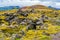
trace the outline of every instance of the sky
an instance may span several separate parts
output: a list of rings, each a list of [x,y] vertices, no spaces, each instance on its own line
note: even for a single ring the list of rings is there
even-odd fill
[[[40,5],[51,6],[56,8],[60,8],[60,0],[0,0],[0,7],[9,6],[27,6],[36,5]]]

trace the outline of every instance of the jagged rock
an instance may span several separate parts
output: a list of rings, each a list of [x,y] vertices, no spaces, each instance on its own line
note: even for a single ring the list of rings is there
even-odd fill
[[[6,17],[5,21],[6,21],[10,24],[13,22],[16,16],[17,15],[8,15],[10,16]]]
[[[27,29],[36,29],[36,23],[35,22],[31,22],[27,27]]]
[[[18,18],[17,20],[16,18],[17,24],[20,24],[22,22],[24,22],[22,21],[26,18]]]
[[[24,12],[23,12],[19,14],[25,17],[29,16],[28,15],[28,13]]]

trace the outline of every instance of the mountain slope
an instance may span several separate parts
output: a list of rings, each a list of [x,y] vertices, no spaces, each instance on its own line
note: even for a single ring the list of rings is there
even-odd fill
[[[34,6],[29,6],[23,7],[19,10],[24,10],[22,11],[27,10],[36,9],[34,10],[38,9],[36,10],[48,11],[54,10],[54,9],[41,5],[32,5]]]
[[[60,35],[60,33],[59,34],[56,33],[60,32],[60,13],[57,12],[56,10],[54,10],[42,5],[27,6],[19,9],[19,10],[14,11],[14,12],[11,10],[11,13],[9,9],[9,12],[8,12],[7,11],[2,14],[0,14],[0,34],[1,36],[0,36],[0,40],[3,39],[3,40],[53,40],[56,39],[56,37],[59,38],[59,36],[58,35]],[[56,34],[57,34],[57,37]],[[16,12],[16,11],[18,11]],[[13,13],[12,13],[13,12]],[[58,39],[57,40],[58,40]]]

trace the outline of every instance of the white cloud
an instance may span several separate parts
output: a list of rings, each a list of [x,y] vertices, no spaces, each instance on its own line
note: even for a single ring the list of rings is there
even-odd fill
[[[38,4],[42,5],[41,4],[46,6],[50,6],[58,8],[60,8],[60,3],[58,2],[53,2],[54,0],[53,1],[51,0],[50,1],[46,0],[47,1],[41,0],[9,0],[5,1],[7,0],[1,0],[3,1],[0,0],[0,7],[5,6],[28,6]],[[55,1],[56,1],[57,0],[55,0]]]
[[[59,2],[57,3],[56,3],[55,7],[60,8],[60,2]]]

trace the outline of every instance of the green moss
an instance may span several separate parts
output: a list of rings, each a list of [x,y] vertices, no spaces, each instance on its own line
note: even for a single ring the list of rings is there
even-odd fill
[[[20,40],[20,38],[15,38],[15,40]]]
[[[49,36],[42,36],[40,40],[51,40],[51,37]]]

